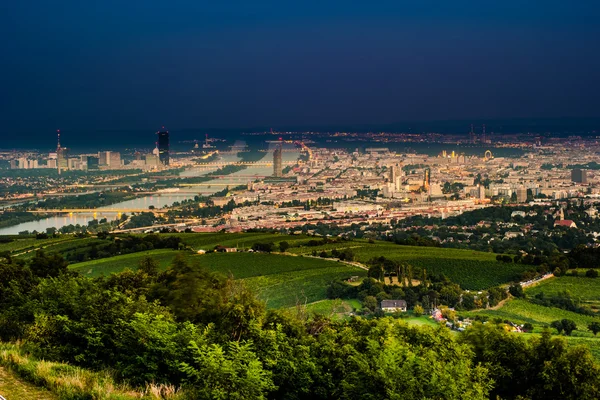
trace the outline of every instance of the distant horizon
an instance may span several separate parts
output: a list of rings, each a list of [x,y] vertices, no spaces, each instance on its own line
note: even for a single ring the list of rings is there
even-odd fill
[[[550,134],[556,136],[566,136],[571,135],[594,136],[600,129],[600,118],[566,117],[562,118],[523,118],[451,120],[407,121],[390,124],[375,124],[324,126],[268,126],[237,128],[170,128],[166,125],[164,129],[170,132],[172,145],[176,145],[180,142],[196,140],[202,141],[206,135],[226,139],[244,138],[248,141],[252,140],[252,136],[242,136],[249,133],[268,133],[272,128],[274,132],[314,133],[323,134],[339,132],[352,132],[357,133],[378,132],[424,134],[433,133],[444,135],[467,135],[472,123],[476,134],[482,134],[482,125],[486,125],[486,132],[497,136],[519,134]],[[154,134],[164,128],[162,126],[157,128],[113,129],[70,129],[60,128],[62,145],[76,150],[87,149],[143,148],[148,149],[154,147]],[[0,149],[7,150],[17,149],[22,150],[32,149],[45,150],[54,148],[57,140],[57,130],[42,132],[37,130],[6,135],[0,143]]]

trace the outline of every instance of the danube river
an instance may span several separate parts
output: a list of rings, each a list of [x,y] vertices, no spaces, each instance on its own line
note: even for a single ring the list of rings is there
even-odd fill
[[[228,185],[232,187],[246,184],[253,179],[248,175],[267,176],[273,174],[272,166],[248,166],[247,168],[224,177],[205,182],[205,186],[194,187],[185,190],[185,193],[166,193],[141,197],[103,207],[105,209],[147,209],[151,206],[158,208],[166,207],[183,200],[192,199],[197,195],[209,195],[222,190]],[[106,218],[111,221],[119,217],[116,212],[103,212],[101,207],[96,214],[76,213],[70,215],[64,214],[12,226],[0,229],[0,235],[14,235],[24,231],[30,231],[45,232],[47,228],[59,228],[69,225],[86,225],[90,220]],[[201,168],[190,168],[181,173],[181,177],[189,177],[202,176],[217,169]],[[299,152],[283,152],[282,157],[284,162],[296,160],[299,156]],[[220,161],[234,162],[240,159],[235,154],[224,154]],[[267,161],[272,161],[272,148],[265,155],[262,160]]]

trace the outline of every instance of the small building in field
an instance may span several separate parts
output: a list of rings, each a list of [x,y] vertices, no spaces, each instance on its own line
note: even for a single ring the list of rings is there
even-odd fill
[[[381,305],[381,307],[382,311],[387,312],[398,312],[396,311],[406,312],[407,310],[407,304],[405,300],[382,300]]]

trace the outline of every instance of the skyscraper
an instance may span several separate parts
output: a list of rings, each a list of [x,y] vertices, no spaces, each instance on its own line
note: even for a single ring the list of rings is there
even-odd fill
[[[424,172],[424,176],[423,185],[424,190],[428,192],[430,188],[430,169],[428,168],[426,168]]]
[[[571,178],[572,182],[578,183],[587,184],[587,172],[586,170],[578,169],[573,169],[571,172]]]
[[[281,177],[282,175],[282,150],[281,143],[279,143],[273,153],[273,176],[276,177]]]
[[[159,151],[159,160],[163,165],[168,166],[169,164],[169,131],[160,131],[156,133],[158,136],[157,147]]]
[[[68,168],[68,149],[63,147],[61,147],[60,140],[60,132],[58,129],[57,133],[58,137],[57,148],[56,154],[57,152],[57,165],[58,173],[60,174],[62,170],[67,170]]]

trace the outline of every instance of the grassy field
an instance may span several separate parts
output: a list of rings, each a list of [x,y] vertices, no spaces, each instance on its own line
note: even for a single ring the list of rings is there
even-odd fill
[[[340,319],[347,318],[351,313],[362,309],[362,305],[359,300],[354,299],[346,300],[337,299],[335,300],[324,300],[311,303],[306,305],[306,308],[309,312],[326,316],[336,319]]]
[[[372,243],[358,240],[313,247],[298,247],[287,250],[297,254],[311,254],[314,250],[318,253],[325,251],[351,249],[358,261],[364,263],[373,258],[383,256],[392,260],[410,263],[418,270],[426,269],[429,275],[434,274],[443,274],[453,281],[461,285],[464,289],[479,290],[506,283],[518,279],[519,274],[528,268],[520,264],[507,264],[495,261],[496,254],[468,250],[428,247],[401,246],[387,242],[378,242]]]
[[[421,316],[419,317],[412,317],[402,320],[404,321],[411,325],[425,326],[438,327],[439,323],[427,316]]]
[[[241,279],[265,301],[270,308],[288,307],[300,303],[311,303],[326,298],[326,287],[333,280],[345,279],[351,276],[366,276],[366,270],[330,260],[261,253],[215,253],[199,255],[189,252],[181,252],[191,261],[209,269],[237,279]],[[127,268],[133,270],[137,269],[140,259],[147,256],[154,258],[161,268],[166,268],[178,252],[171,250],[155,250],[146,252],[136,253],[74,264],[69,267],[85,276],[94,277],[119,272]]]
[[[0,394],[8,400],[16,399],[25,400],[56,400],[58,397],[43,388],[39,388],[14,376],[14,374],[3,367],[0,367]]]

